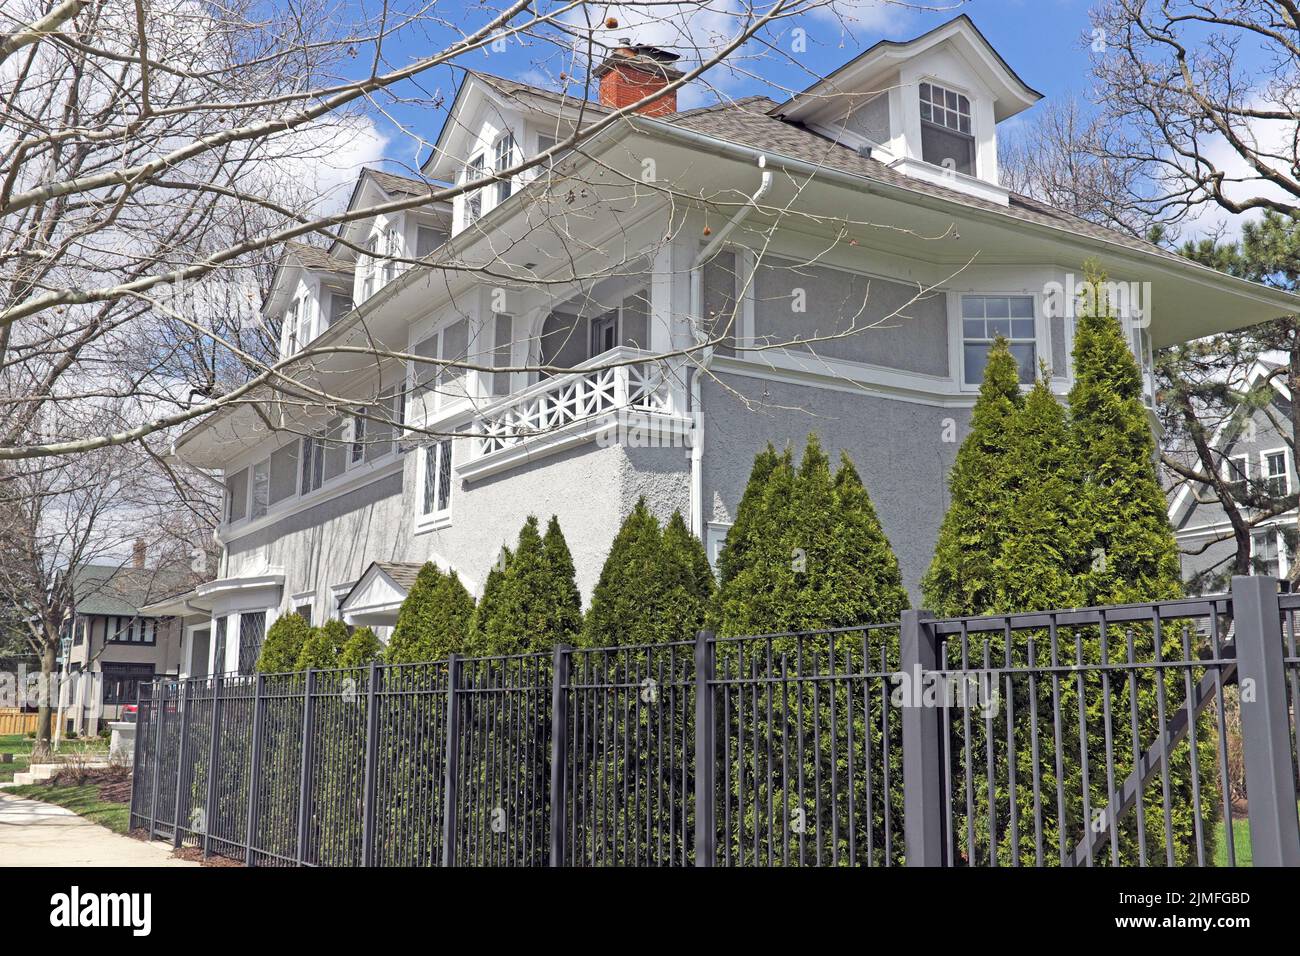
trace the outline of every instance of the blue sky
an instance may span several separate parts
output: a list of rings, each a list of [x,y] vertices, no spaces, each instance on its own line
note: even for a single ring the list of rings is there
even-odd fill
[[[938,0],[935,12],[870,0],[844,0],[850,30],[823,14],[787,21],[772,34],[774,42],[787,48],[758,58],[740,57],[740,71],[714,73],[714,83],[729,97],[761,92],[779,99],[781,90],[808,86],[813,72],[825,75],[883,38],[907,39],[965,12],[1028,83],[1050,97],[1087,91],[1091,81],[1086,43],[1089,0]],[[405,102],[385,102],[376,122],[400,164],[411,163],[414,143],[403,140],[399,125],[429,141],[441,126],[460,71],[444,69],[427,74],[419,84],[408,84],[400,91]],[[711,0],[691,17],[689,39],[678,26],[652,25],[636,27],[624,4],[587,4],[597,23],[608,13],[621,19],[618,29],[596,31],[602,41],[625,35],[682,48],[693,40],[707,47],[709,30],[734,28],[734,19],[709,13],[709,7],[726,6],[729,0]],[[534,42],[527,46],[510,42],[504,51],[475,52],[457,61],[463,65],[548,86],[557,86],[565,63],[556,45]],[[385,50],[387,62],[395,66],[455,37],[449,29],[401,33]],[[462,27],[482,21],[485,7],[474,0],[444,0],[434,9]],[[788,51],[793,29],[805,30],[807,53],[799,57]],[[684,106],[712,100],[714,92],[700,88],[684,95]],[[349,5],[371,13],[376,8],[371,0],[349,0]],[[353,62],[363,69],[369,58],[364,53]],[[749,71],[762,74],[769,82],[742,75]],[[687,22],[684,14],[676,18],[679,24]]]
[[[848,25],[819,11],[780,23],[767,32],[768,47],[751,46],[733,59],[734,69],[715,69],[708,84],[685,90],[679,100],[683,109],[715,100],[719,92],[730,98],[760,92],[779,100],[841,66],[882,38],[908,39],[965,12],[1022,78],[1052,102],[1074,95],[1084,103],[1097,101],[1090,64],[1092,28],[1088,13],[1098,0],[917,0],[895,3],[884,0],[827,0],[839,6]],[[412,173],[426,156],[442,125],[463,70],[444,66],[396,89],[375,103],[370,125],[356,136],[350,148],[340,151],[322,179],[332,181],[336,195],[345,194],[360,165],[386,165],[394,171]],[[690,59],[736,31],[734,12],[747,6],[747,0],[714,0],[677,4],[664,23],[665,0],[657,0],[658,22],[646,22],[645,9],[626,4],[587,3],[582,11],[598,28],[578,31],[610,46],[624,36],[673,48]],[[571,37],[552,33],[550,40],[513,41],[461,56],[456,64],[558,89],[563,74],[585,75],[585,49],[575,69]],[[382,69],[392,69],[447,45],[503,8],[499,0],[437,0],[431,11],[445,22],[397,31],[384,48]],[[427,10],[429,0],[424,0],[352,0],[341,0],[340,23],[385,9]],[[1185,236],[1203,233],[1222,223],[1235,233],[1238,223],[1214,206],[1184,224]],[[344,67],[351,74],[368,69],[373,50],[362,48]],[[792,49],[795,29],[805,31],[807,52],[796,54]],[[1032,117],[1041,104],[1004,125],[1004,134]],[[562,0],[535,0],[536,7],[553,11]],[[619,20],[615,29],[604,28],[607,15]],[[751,0],[763,8],[770,0]],[[1243,62],[1252,52],[1242,49]]]

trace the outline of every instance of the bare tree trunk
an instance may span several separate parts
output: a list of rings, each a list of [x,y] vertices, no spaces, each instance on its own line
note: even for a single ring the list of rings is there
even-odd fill
[[[56,658],[56,647],[47,636],[41,653],[41,675],[38,694],[38,714],[36,742],[33,748],[33,758],[50,754],[51,748],[53,715],[52,700],[53,701]]]

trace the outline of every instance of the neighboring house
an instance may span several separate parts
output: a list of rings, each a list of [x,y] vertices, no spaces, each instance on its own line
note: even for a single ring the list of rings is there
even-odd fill
[[[1124,314],[1125,330],[1150,383],[1152,349],[1296,310],[1292,296],[1213,271],[1154,246],[1011,193],[999,183],[996,129],[1040,99],[963,15],[909,42],[883,41],[784,104],[759,97],[678,112],[672,99],[600,131],[569,154],[455,199],[351,222],[330,251],[289,243],[265,308],[284,321],[283,355],[342,345],[470,362],[474,369],[447,369],[338,351],[313,355],[298,375],[355,404],[303,409],[297,401],[226,407],[177,439],[174,453],[195,466],[223,471],[227,492],[219,577],[180,599],[210,631],[211,670],[249,669],[271,620],[289,611],[387,628],[422,562],[455,569],[473,592],[529,514],[559,516],[586,600],[619,524],[641,495],[662,518],[679,508],[715,558],[736,511],[755,454],[768,442],[799,445],[815,430],[832,456],[848,451],[865,480],[915,596],[947,504],[946,476],[967,423],[994,335],[1009,337],[1027,383],[1045,362],[1057,394],[1070,388],[1073,318],[1047,309],[1052,292],[1100,257],[1112,280],[1144,284],[1145,315]],[[672,53],[628,43],[599,65],[600,103],[475,72],[467,72],[423,174],[431,182],[464,181],[552,147],[574,127],[675,74]],[[419,180],[366,169],[350,200],[356,208],[422,194]]]
[[[184,632],[179,617],[159,613],[148,605],[192,586],[194,576],[187,571],[145,566],[143,541],[137,543],[131,564],[87,563],[75,566],[68,572],[72,577],[72,609],[65,621],[61,670],[61,699],[66,724],[79,733],[94,734],[108,721],[121,718],[123,706],[136,702],[138,684],[162,676],[179,674],[181,667]]]
[[[1225,423],[1210,440],[1220,475],[1229,481],[1245,483],[1267,498],[1280,498],[1298,491],[1289,442],[1279,428],[1290,427],[1291,399],[1285,376],[1274,374],[1277,364],[1259,361],[1248,375],[1250,389],[1256,389],[1267,381],[1271,386],[1270,405],[1253,411],[1247,420]],[[1227,514],[1211,489],[1187,481],[1172,495],[1169,514],[1182,554],[1183,576],[1196,592],[1224,590],[1238,549]],[[1254,573],[1287,578],[1295,564],[1297,513],[1295,508],[1262,519],[1258,510],[1242,507],[1243,517],[1252,523],[1250,548]]]

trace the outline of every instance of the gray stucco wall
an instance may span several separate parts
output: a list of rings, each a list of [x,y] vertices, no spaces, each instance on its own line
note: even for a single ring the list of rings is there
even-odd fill
[[[755,455],[771,439],[779,448],[789,441],[799,455],[809,432],[817,432],[827,453],[837,462],[841,449],[848,452],[866,485],[901,565],[904,581],[915,602],[919,599],[919,582],[927,567],[948,500],[946,477],[966,429],[970,410],[946,408],[731,375],[718,375],[719,381],[704,381],[705,430],[703,481],[706,521],[732,522]],[[748,408],[735,394],[753,403]]]
[[[767,257],[758,270],[755,283],[754,326],[758,341],[778,344],[799,340],[810,344],[790,347],[824,356],[920,373],[945,376],[949,373],[947,297],[940,291],[919,297],[918,287],[820,266],[803,265]]]

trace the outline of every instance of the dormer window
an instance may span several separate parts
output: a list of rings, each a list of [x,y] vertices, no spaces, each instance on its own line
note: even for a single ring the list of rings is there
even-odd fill
[[[300,300],[295,299],[290,305],[284,321],[287,329],[287,336],[286,355],[294,355],[299,349],[301,344],[299,337],[298,318],[301,306]]]
[[[975,175],[975,141],[972,131],[970,100],[967,96],[933,83],[923,82],[920,86],[920,108],[922,159],[926,162],[969,175]]]
[[[372,235],[365,245],[366,253],[362,264],[363,274],[361,286],[361,297],[363,301],[369,298],[376,290],[376,278],[379,238]]]

